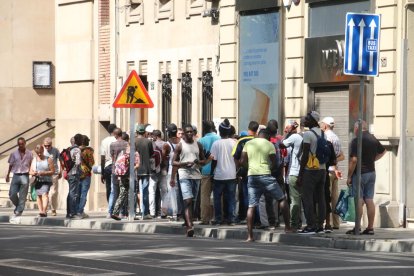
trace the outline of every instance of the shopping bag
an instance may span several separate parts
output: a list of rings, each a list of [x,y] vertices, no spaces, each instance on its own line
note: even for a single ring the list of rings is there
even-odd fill
[[[29,186],[29,200],[32,201],[36,201],[37,199],[37,195],[35,186],[33,185],[34,186]]]
[[[349,221],[354,222],[355,220],[355,199],[350,190],[349,193],[348,198],[347,196],[348,202],[348,207],[347,211],[343,220],[345,221]]]
[[[334,211],[343,221],[345,218],[345,216],[348,210],[348,198],[349,194],[348,193],[348,189],[342,189],[340,192],[336,206]]]
[[[170,188],[166,195],[165,195],[161,205],[162,211],[163,214],[169,216],[176,216],[177,214],[177,202],[176,191],[174,188]]]

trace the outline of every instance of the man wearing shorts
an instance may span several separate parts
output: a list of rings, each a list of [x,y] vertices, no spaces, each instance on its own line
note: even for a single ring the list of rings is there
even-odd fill
[[[376,178],[375,167],[375,162],[385,155],[386,151],[379,141],[368,131],[367,125],[366,121],[362,121],[362,142],[361,175],[361,182],[359,204],[359,219],[361,221],[363,205],[366,204],[368,220],[368,226],[361,234],[372,235],[374,234],[373,226],[375,214],[375,205],[373,201],[375,190],[375,182]],[[359,161],[357,158],[357,138],[355,138],[351,141],[350,150],[349,165],[348,172],[347,185],[353,187],[353,194],[356,195],[356,175],[355,170]],[[354,133],[357,137],[358,129],[358,122],[356,122],[354,126]],[[355,228],[346,232],[348,234],[355,234]]]
[[[199,167],[205,164],[205,158],[202,145],[198,142],[194,140],[194,133],[192,125],[187,125],[183,127],[184,133],[183,139],[181,141],[176,147],[173,158],[173,169],[170,181],[170,186],[174,187],[176,183],[176,175],[178,171],[182,194],[184,202],[185,224],[187,229],[186,233],[187,237],[193,237],[194,233],[193,224],[193,198],[196,202],[202,176]]]
[[[245,144],[241,158],[241,164],[247,164],[248,168],[248,193],[249,199],[247,217],[248,236],[247,241],[254,241],[253,232],[253,225],[255,209],[258,206],[260,198],[266,191],[275,199],[279,202],[285,224],[285,232],[292,232],[290,225],[290,220],[289,207],[285,196],[276,179],[271,174],[272,169],[274,169],[276,165],[276,153],[274,145],[269,141],[270,137],[270,130],[264,129],[259,132],[258,138],[253,139]]]

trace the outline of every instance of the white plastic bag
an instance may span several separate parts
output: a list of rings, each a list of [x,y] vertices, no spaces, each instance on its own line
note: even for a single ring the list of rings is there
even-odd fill
[[[163,215],[172,216],[176,216],[177,214],[177,201],[176,192],[174,188],[170,188],[169,186],[169,189],[162,202],[161,206]]]

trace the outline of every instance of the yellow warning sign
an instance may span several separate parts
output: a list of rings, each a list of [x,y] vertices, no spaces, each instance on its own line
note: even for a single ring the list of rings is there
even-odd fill
[[[118,95],[113,103],[113,107],[118,108],[150,108],[155,107],[149,95],[138,74],[133,69]]]

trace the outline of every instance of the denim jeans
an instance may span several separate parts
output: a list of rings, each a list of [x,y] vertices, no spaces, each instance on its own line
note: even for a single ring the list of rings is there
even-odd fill
[[[156,198],[156,192],[158,187],[160,190],[161,202],[163,201],[165,196],[167,193],[167,188],[166,175],[163,175],[161,171],[160,173],[154,174],[150,176],[149,183],[149,205],[150,213],[153,217],[157,214],[156,205],[157,205]]]
[[[91,182],[91,176],[88,176],[80,180],[80,189],[79,187],[80,193],[78,207],[77,212],[78,214],[82,214],[84,212],[84,208],[86,204],[87,200],[87,197]]]
[[[69,189],[68,195],[67,198],[67,216],[71,216],[76,214],[79,194],[80,178],[79,174],[75,175],[69,175],[68,179]]]
[[[235,179],[230,180],[214,180],[213,195],[214,193],[214,205],[215,219],[216,223],[221,223],[223,219],[222,212],[222,196],[224,194],[223,199],[227,204],[227,213],[228,217],[227,219],[229,223],[234,223],[236,219],[235,220],[236,190],[237,183]]]
[[[140,200],[141,200],[140,204],[142,215],[144,216],[148,214],[149,214],[149,180],[150,176],[138,176],[138,181],[140,194],[141,196]]]
[[[29,175],[15,175],[17,174],[13,175],[13,176],[9,191],[9,197],[12,202],[15,206],[15,213],[21,213],[24,211],[26,200],[27,195],[29,187]]]
[[[108,213],[111,214],[112,214],[114,206],[119,194],[119,186],[117,182],[116,176],[113,173],[111,176],[111,190],[108,203]]]

